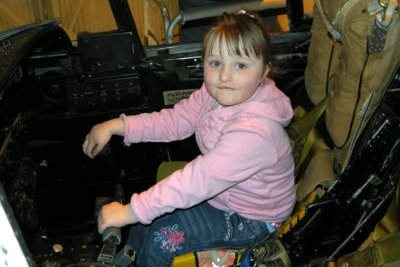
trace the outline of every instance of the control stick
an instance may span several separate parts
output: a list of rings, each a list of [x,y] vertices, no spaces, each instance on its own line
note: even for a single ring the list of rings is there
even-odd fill
[[[135,254],[132,248],[128,244],[115,256],[116,249],[121,244],[121,229],[117,227],[110,227],[105,229],[102,235],[103,247],[97,259],[98,262],[109,263],[115,266],[119,266],[123,267],[128,265],[134,261]],[[115,200],[123,204],[125,203],[125,198],[123,186],[123,182],[125,175],[125,173],[118,163],[111,151],[110,147],[110,143],[107,143],[98,155],[105,158],[110,176],[113,178],[114,190],[115,198],[111,197],[100,197],[96,198],[95,209],[95,214],[96,220],[103,205],[110,203]]]
[[[103,247],[96,261],[102,262],[111,263],[115,255],[116,249],[121,242],[121,229],[117,227],[110,227],[105,229],[102,235]],[[96,216],[97,219],[102,206],[109,203],[113,201],[113,197],[98,197],[95,204]]]

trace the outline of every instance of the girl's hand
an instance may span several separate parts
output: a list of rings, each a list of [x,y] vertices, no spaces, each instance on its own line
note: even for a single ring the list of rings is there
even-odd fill
[[[118,202],[112,202],[112,203],[104,205],[101,209],[99,213],[98,220],[98,230],[101,235],[104,231],[104,230],[110,227],[122,227],[129,224],[133,224],[138,222],[137,218],[134,215],[129,204],[124,205]]]
[[[114,134],[123,136],[124,131],[124,127],[123,120],[119,118],[117,118],[95,125],[87,135],[86,134],[85,140],[82,146],[83,152],[85,154],[89,157],[93,159],[103,148],[110,140]]]

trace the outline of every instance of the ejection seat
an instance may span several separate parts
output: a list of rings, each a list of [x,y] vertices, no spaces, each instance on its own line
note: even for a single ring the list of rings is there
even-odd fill
[[[333,171],[333,154],[332,150],[320,137],[315,125],[323,114],[326,107],[327,99],[312,109],[311,111],[307,112],[301,107],[295,108],[295,115],[293,121],[286,130],[290,138],[295,162],[295,174],[298,178],[297,187],[297,199],[298,205],[296,210],[301,210],[301,208],[318,200],[333,183],[335,180],[335,175]],[[250,256],[245,254],[247,247],[239,250],[215,249],[190,253],[175,258],[173,267],[193,266],[210,266],[206,263],[221,264],[217,266],[225,266],[238,264],[243,255]],[[291,266],[289,257],[277,238],[273,238],[265,244],[260,244],[258,251],[258,255],[252,257],[258,257],[264,261],[281,260],[284,266]],[[179,161],[177,162],[163,162],[159,167],[157,174],[157,181],[161,180],[175,171],[184,167],[186,162]],[[265,251],[273,248],[274,254],[270,250],[268,255],[264,255]],[[283,230],[279,230],[277,235],[282,235]],[[287,224],[285,224],[286,230],[288,231]],[[269,249],[264,247],[269,245]],[[264,248],[260,252],[260,248]]]
[[[296,166],[295,173],[297,192],[297,204],[292,217],[276,232],[279,238],[253,249],[253,258],[260,264],[272,260],[280,261],[281,266],[291,266],[293,258],[298,265],[304,264],[298,257],[310,258],[310,254],[321,252],[309,243],[321,244],[321,251],[325,248],[328,254],[320,257],[334,261],[343,262],[352,257],[337,259],[345,253],[355,251],[358,243],[366,237],[373,226],[385,213],[394,192],[393,183],[397,181],[391,177],[398,167],[399,144],[399,133],[398,115],[385,117],[384,123],[369,126],[371,118],[379,122],[382,116],[375,115],[381,107],[384,96],[399,66],[400,59],[399,24],[399,13],[394,11],[397,5],[397,0],[385,5],[371,1],[357,1],[356,5],[344,4],[340,2],[325,0],[316,0],[309,57],[305,77],[305,87],[314,107],[307,111],[300,106],[296,107],[293,121],[286,129],[291,141]],[[217,250],[190,253],[175,258],[173,266],[196,266],[195,262],[204,257],[218,259],[219,264],[230,258],[230,262],[226,261],[225,265],[234,265],[242,258],[247,256],[244,249],[235,251]],[[165,162],[160,165],[156,179],[161,179],[178,168],[184,167],[185,162]],[[351,232],[338,232],[338,238],[331,241],[334,247],[329,247],[329,240],[322,240],[330,234],[328,227],[336,229],[342,226]],[[367,191],[371,191],[382,200],[372,204]],[[348,220],[329,216],[342,217],[346,213],[345,209],[356,214],[347,216]],[[392,223],[390,240],[399,230]],[[390,221],[398,226],[400,220],[395,216],[385,215],[391,217]],[[363,137],[363,132],[369,127],[374,134]],[[382,14],[389,16],[392,22],[382,21]],[[273,247],[274,253],[266,254],[267,246]],[[364,210],[364,214],[357,218],[359,210]],[[350,225],[353,220],[358,220],[358,224]],[[365,144],[357,150],[357,143]],[[340,225],[325,223],[330,220]],[[386,110],[381,114],[391,113]],[[388,214],[394,213],[389,209]],[[396,154],[395,161],[392,154]],[[379,41],[377,35],[382,37]]]

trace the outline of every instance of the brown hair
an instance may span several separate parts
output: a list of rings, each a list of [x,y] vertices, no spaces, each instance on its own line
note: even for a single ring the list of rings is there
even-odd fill
[[[268,32],[262,21],[258,15],[254,13],[250,14],[244,11],[241,11],[236,14],[230,14],[224,13],[218,17],[210,30],[206,34],[203,40],[203,60],[206,54],[211,53],[211,52],[218,39],[221,50],[221,39],[226,41],[229,56],[230,55],[237,55],[241,56],[243,52],[247,56],[254,55],[258,58],[262,59],[264,66],[268,66],[270,69],[268,76],[273,77],[277,69],[274,63],[274,59],[272,55],[272,50]]]

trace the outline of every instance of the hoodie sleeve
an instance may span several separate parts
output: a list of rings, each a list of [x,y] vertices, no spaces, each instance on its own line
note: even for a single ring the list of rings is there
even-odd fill
[[[139,194],[134,194],[131,199],[131,207],[133,212],[140,222],[146,224],[151,223],[153,219],[176,209],[181,209],[188,208],[213,197],[227,189],[239,183],[244,181],[256,173],[276,163],[277,159],[277,154],[275,145],[271,138],[270,133],[257,128],[253,126],[259,124],[241,124],[235,123],[225,128],[224,133],[213,149],[203,156],[199,156],[182,169],[175,172],[168,177],[147,190]],[[269,156],[265,157],[265,151],[269,151]]]
[[[177,140],[181,140],[190,136],[194,133],[195,126],[195,122],[202,107],[203,106],[206,92],[203,85],[201,89],[192,93],[190,97],[179,102],[172,109],[164,109],[159,112],[148,113],[144,113],[137,115],[127,116],[123,113],[120,118],[123,118],[125,127],[124,142],[128,147],[131,143],[148,142],[168,142]]]

